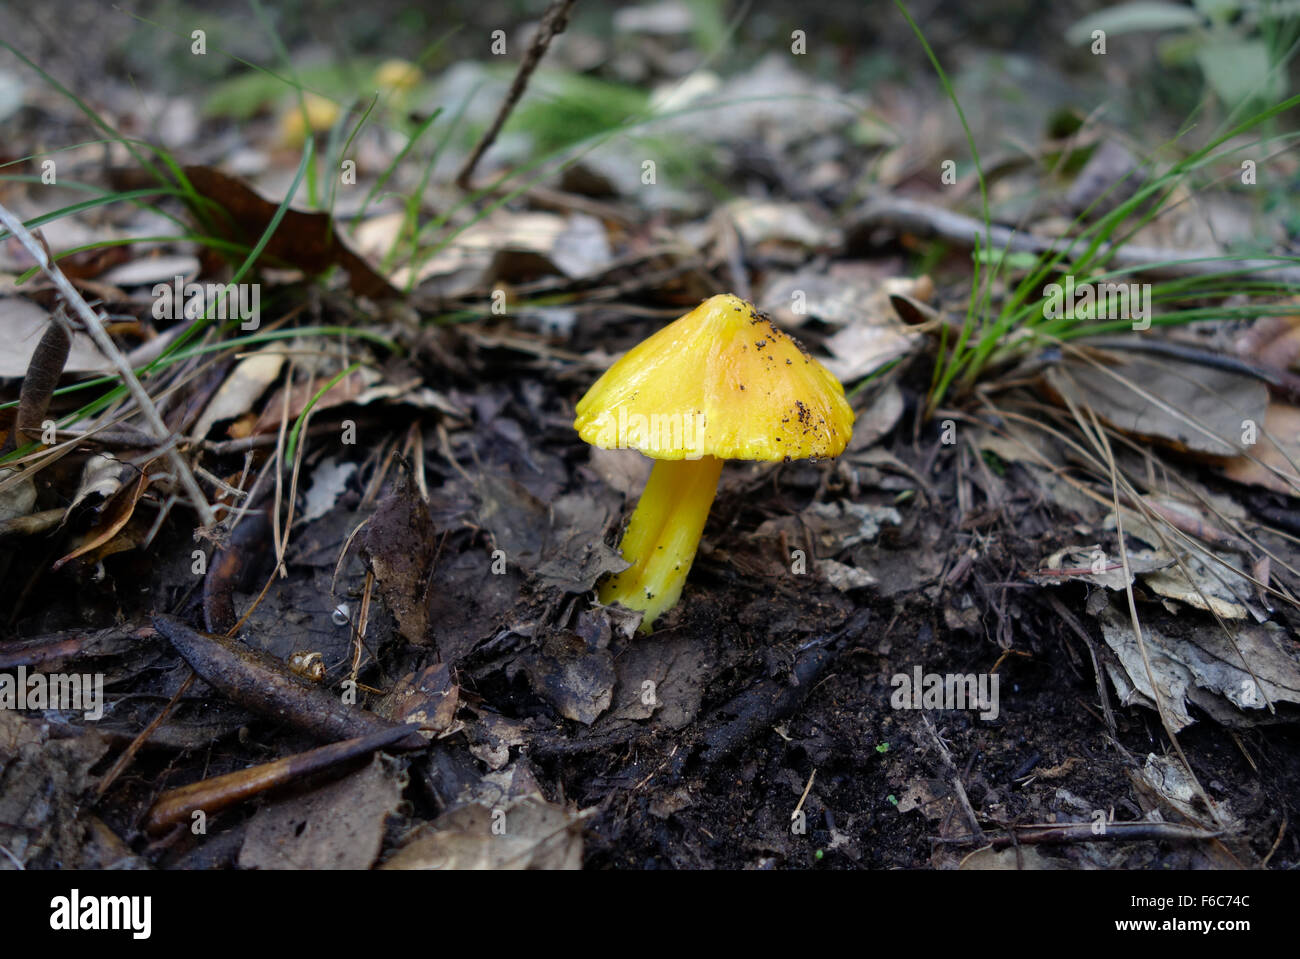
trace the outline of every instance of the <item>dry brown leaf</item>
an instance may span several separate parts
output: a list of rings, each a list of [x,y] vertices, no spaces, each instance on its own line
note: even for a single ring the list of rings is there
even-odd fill
[[[1291,313],[1284,315],[1261,317],[1238,338],[1235,345],[1237,352],[1244,358],[1253,359],[1266,366],[1282,369],[1294,366],[1300,358],[1300,314]],[[1293,307],[1300,305],[1300,300],[1293,299],[1289,305]]]
[[[120,490],[102,511],[96,525],[82,537],[74,549],[54,563],[52,568],[57,570],[73,559],[84,555],[110,542],[123,528],[131,518],[138,502],[149,482],[148,469],[141,469],[136,473],[134,482]]]
[[[287,412],[284,403],[284,388],[280,388],[266,401],[261,414],[252,429],[253,435],[278,432],[282,417],[287,415],[291,424],[299,416],[320,390],[334,376],[323,375],[295,384],[290,391]],[[313,414],[318,414],[328,408],[354,402],[361,396],[367,385],[367,379],[376,376],[372,371],[357,369],[333,384],[312,406]]]
[[[1255,460],[1240,455],[1226,464],[1223,470],[1225,476],[1237,482],[1258,486],[1292,496],[1300,495],[1300,408],[1278,401],[1272,401],[1268,406],[1258,433],[1258,442],[1249,449]]]
[[[335,265],[341,266],[349,275],[351,291],[359,295],[377,297],[397,296],[398,291],[346,244],[342,236],[334,227],[331,215],[324,212],[308,212],[288,209],[263,251],[262,259],[290,265],[313,275],[318,274]],[[226,230],[225,238],[251,246],[256,244],[277,212],[280,204],[263,198],[244,182],[208,167],[188,165],[183,172],[200,195],[216,202],[222,209],[212,216],[218,230]]]
[[[1133,575],[1126,576],[1118,554],[1108,555],[1096,545],[1081,547],[1068,547],[1058,550],[1041,562],[1038,569],[1026,572],[1024,577],[1039,585],[1059,585],[1070,580],[1080,580],[1115,591],[1123,589],[1132,582]],[[1141,574],[1164,568],[1174,563],[1171,557],[1148,550],[1128,550],[1129,574]]]

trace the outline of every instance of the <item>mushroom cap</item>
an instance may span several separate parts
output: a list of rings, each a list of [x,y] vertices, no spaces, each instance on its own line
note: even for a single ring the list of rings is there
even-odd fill
[[[854,415],[839,381],[798,343],[747,302],[729,293],[712,297],[630,350],[602,375],[577,405],[574,427],[586,442],[605,449],[630,448],[656,459],[694,459],[707,455],[726,459],[775,460],[832,457],[842,452],[851,436]]]

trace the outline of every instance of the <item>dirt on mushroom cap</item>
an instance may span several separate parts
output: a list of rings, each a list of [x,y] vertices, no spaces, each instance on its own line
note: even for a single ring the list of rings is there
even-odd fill
[[[579,402],[574,427],[586,442],[604,448],[630,448],[657,459],[683,459],[709,455],[727,459],[772,460],[832,457],[842,452],[851,435],[854,417],[840,382],[793,338],[777,328],[767,316],[733,294],[716,295],[637,345],[609,368]]]

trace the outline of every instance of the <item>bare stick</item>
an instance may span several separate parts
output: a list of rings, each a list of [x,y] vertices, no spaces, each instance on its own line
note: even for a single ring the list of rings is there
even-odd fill
[[[566,30],[570,12],[577,0],[553,0],[546,10],[509,90],[492,124],[485,132],[457,176],[455,182],[461,189],[468,189],[469,179],[482,155],[492,145],[504,123],[520,99],[532,74],[547,50],[554,36]]]
[[[1097,842],[1177,841],[1209,840],[1219,837],[1222,833],[1180,823],[1149,821],[1106,822],[1104,830],[1098,831],[1093,822],[1028,824],[1008,826],[1008,833],[988,837],[974,834],[955,837],[934,837],[929,840],[933,844],[970,845],[988,842],[995,850],[1018,844]]]
[[[978,818],[971,805],[963,784],[961,774],[956,768],[950,752],[935,728],[929,716],[923,713],[921,718],[924,727],[938,751],[939,756],[949,775],[951,783],[959,805],[965,814],[975,836],[982,838],[983,834]]]
[[[97,315],[18,218],[0,203],[0,222],[23,245],[54,284],[66,304],[76,312],[101,353],[113,363],[158,441],[165,444],[171,432],[162,419],[150,396],[138,379],[128,360],[105,331]],[[170,444],[167,455],[176,476],[195,508],[204,526],[213,526],[216,521],[213,511],[187,464],[174,444]],[[65,322],[56,311],[54,322]]]
[[[1183,251],[1126,244],[1117,247],[1102,243],[1097,254],[1112,257],[1110,269],[1132,269],[1154,278],[1172,279],[1213,275],[1229,270],[1263,274],[1264,279],[1281,284],[1300,284],[1300,267],[1289,265],[1293,258],[1284,256],[1264,259],[1225,260],[1221,254],[1213,250]],[[856,230],[886,229],[944,241],[969,247],[986,235],[984,222],[942,208],[913,200],[891,197],[869,201],[854,217],[853,225]],[[988,232],[991,248],[1039,255],[1067,251],[1075,240],[1050,238],[1015,231],[1000,225],[992,225]],[[1062,263],[1070,263],[1068,252]],[[1079,244],[1081,251],[1087,244]]]

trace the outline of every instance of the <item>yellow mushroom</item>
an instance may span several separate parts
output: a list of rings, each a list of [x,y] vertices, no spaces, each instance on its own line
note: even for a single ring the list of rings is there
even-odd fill
[[[280,140],[284,145],[295,148],[303,145],[309,132],[316,133],[329,130],[338,119],[340,112],[339,106],[334,102],[310,91],[304,91],[301,102],[295,97],[280,116]]]
[[[642,630],[648,632],[655,619],[678,602],[713,500],[724,460],[787,460],[833,457],[843,451],[851,435],[854,416],[838,379],[750,304],[731,294],[716,295],[642,342],[613,364],[578,403],[574,426],[584,441],[604,449],[634,449],[657,461],[621,542],[622,556],[633,566],[605,581],[599,591],[600,602],[644,611]]]
[[[422,72],[414,63],[399,59],[389,59],[380,64],[375,71],[373,79],[375,86],[382,91],[408,92],[416,87],[422,80]]]

